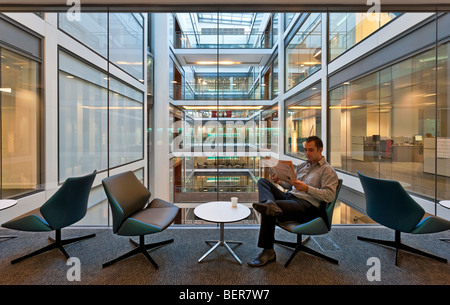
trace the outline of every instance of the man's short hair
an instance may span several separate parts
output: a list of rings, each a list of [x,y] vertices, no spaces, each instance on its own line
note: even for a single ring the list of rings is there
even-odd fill
[[[305,141],[306,143],[313,142],[315,143],[315,145],[318,149],[323,148],[323,143],[321,139],[319,137],[315,136],[312,136],[308,137]]]

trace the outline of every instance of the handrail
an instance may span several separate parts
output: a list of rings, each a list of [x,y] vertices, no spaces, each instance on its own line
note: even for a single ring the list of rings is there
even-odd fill
[[[177,49],[209,49],[218,47],[224,49],[228,48],[243,49],[257,49],[272,48],[272,34],[270,31],[258,32],[253,31],[249,32],[239,31],[231,31],[228,33],[222,30],[213,29],[216,31],[211,31],[208,33],[203,33],[183,31],[174,31],[174,43],[173,47]]]

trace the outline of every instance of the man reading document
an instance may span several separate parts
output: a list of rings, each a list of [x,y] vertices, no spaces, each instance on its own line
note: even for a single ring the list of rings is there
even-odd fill
[[[255,258],[247,263],[253,267],[263,266],[276,260],[276,255],[273,248],[274,242],[275,227],[277,218],[283,221],[292,220],[303,222],[309,221],[319,216],[319,209],[322,202],[330,202],[334,200],[336,190],[338,183],[338,178],[335,171],[322,155],[323,147],[323,143],[318,136],[312,136],[306,139],[304,146],[306,156],[309,161],[293,167],[297,178],[290,183],[279,179],[274,172],[271,179],[289,191],[285,192],[282,191],[270,181],[264,178],[258,179],[259,203],[253,203],[253,208],[261,214],[261,223],[258,242],[258,246],[264,250]]]

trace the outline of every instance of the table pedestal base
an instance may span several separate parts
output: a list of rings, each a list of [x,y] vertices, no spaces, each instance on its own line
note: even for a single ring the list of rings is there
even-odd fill
[[[200,262],[215,250],[220,246],[224,246],[233,257],[237,260],[239,264],[242,264],[242,262],[239,258],[229,246],[227,243],[233,243],[242,244],[242,242],[236,241],[225,241],[224,238],[224,223],[220,223],[220,240],[216,241],[206,241],[206,243],[211,243],[216,242],[216,244],[199,259],[198,262]]]
[[[7,240],[12,239],[17,237],[17,235],[0,235],[0,238],[2,242]]]

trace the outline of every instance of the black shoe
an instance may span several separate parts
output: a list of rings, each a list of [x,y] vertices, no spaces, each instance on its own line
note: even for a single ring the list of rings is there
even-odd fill
[[[267,265],[267,264],[276,260],[276,255],[274,250],[272,249],[264,249],[257,257],[252,260],[247,262],[248,265],[254,267],[259,267]]]
[[[277,217],[282,216],[283,212],[279,206],[273,201],[269,200],[263,203],[253,203],[253,208],[257,211],[263,215],[269,216],[273,216]]]

